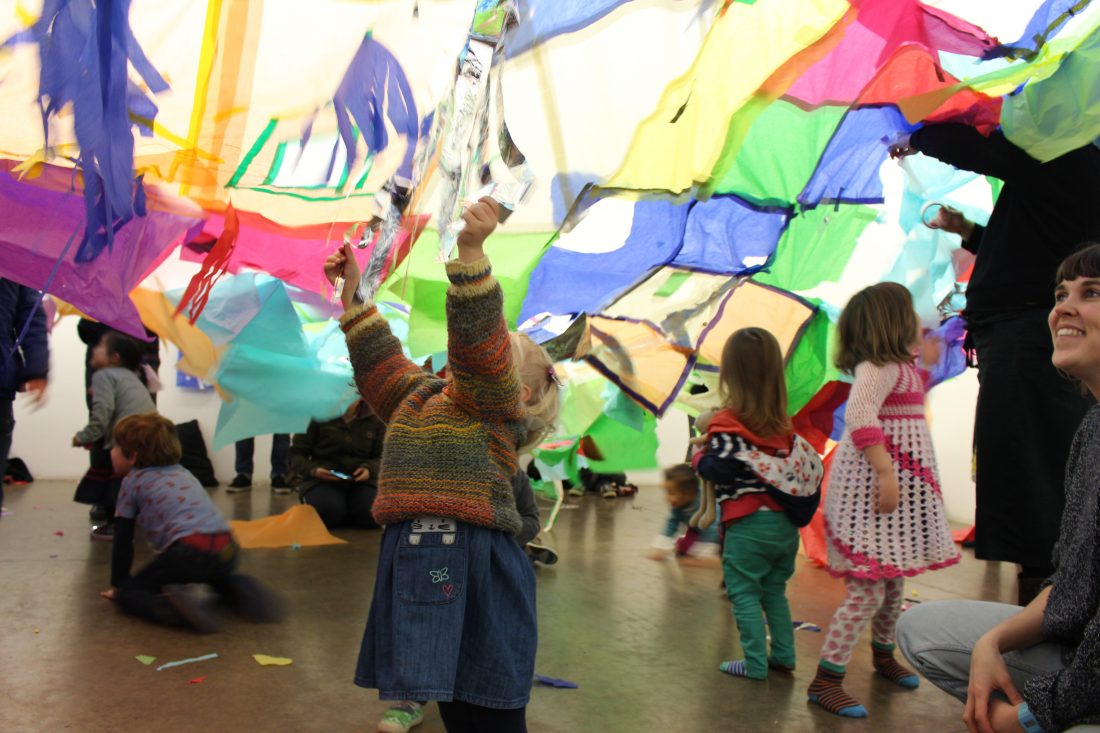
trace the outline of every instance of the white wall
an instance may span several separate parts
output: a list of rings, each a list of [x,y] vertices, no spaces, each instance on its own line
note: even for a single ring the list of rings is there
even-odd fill
[[[16,400],[16,428],[11,455],[24,459],[35,476],[44,479],[76,479],[88,468],[86,451],[70,447],[71,437],[86,423],[87,413],[83,398],[83,369],[85,348],[76,334],[76,317],[63,318],[51,334],[51,375],[46,406],[36,411],[29,407],[24,396]],[[968,523],[973,520],[974,494],[971,479],[971,441],[977,386],[975,370],[968,370],[965,374],[934,389],[929,398],[929,412],[948,514],[953,521]],[[158,411],[178,423],[197,418],[210,450],[221,401],[217,395],[176,388],[176,348],[162,344],[160,375],[165,387],[158,397]],[[658,424],[658,466],[668,466],[684,460],[687,444],[687,417],[673,408]],[[174,255],[157,272],[153,288],[172,288],[184,285],[197,266],[181,262]],[[233,478],[234,449],[230,446],[210,455],[218,478],[225,484]],[[262,482],[269,474],[270,436],[262,436],[256,440],[255,477]],[[632,472],[629,479],[640,485],[661,484],[661,470]]]

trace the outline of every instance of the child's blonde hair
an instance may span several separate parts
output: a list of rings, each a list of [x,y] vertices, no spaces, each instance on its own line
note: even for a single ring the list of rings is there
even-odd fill
[[[546,350],[526,335],[512,332],[510,336],[513,358],[520,381],[531,391],[525,405],[526,411],[527,433],[523,443],[517,450],[521,453],[527,452],[545,438],[555,425],[560,407],[559,383],[554,371],[553,361]]]
[[[720,368],[719,394],[726,408],[732,411],[739,421],[755,434],[765,438],[789,433],[792,428],[788,413],[783,354],[775,336],[765,329],[750,326],[734,332],[727,340],[723,349]]]
[[[866,288],[854,295],[841,313],[838,323],[838,349],[835,359],[836,366],[842,371],[852,374],[859,363],[866,361],[878,366],[894,363],[908,363],[914,360],[914,349],[919,337],[919,323],[909,291],[902,285],[892,282],[882,282]]]

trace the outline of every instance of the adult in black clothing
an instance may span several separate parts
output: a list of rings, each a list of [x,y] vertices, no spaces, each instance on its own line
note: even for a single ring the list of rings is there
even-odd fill
[[[1061,377],[1051,364],[1052,344],[1046,321],[1058,263],[1085,241],[1100,238],[1100,150],[1091,144],[1041,164],[996,131],[987,138],[966,124],[928,125],[897,141],[890,151],[894,158],[920,152],[962,169],[1001,179],[1005,182],[986,227],[961,224],[965,248],[977,255],[968,288],[965,316],[978,359],[979,392],[975,418],[976,488],[976,556],[983,559],[1014,562],[1021,565],[1019,601],[1026,604],[1038,591],[1040,582],[1052,572],[1052,553],[1064,504],[1064,467],[1073,435],[1089,407],[1076,385]]]
[[[290,462],[302,503],[314,506],[326,527],[378,528],[371,512],[377,489],[381,457],[386,430],[385,424],[373,414],[363,400],[356,400],[342,416],[325,422],[311,421],[306,433],[294,435],[290,451]]]

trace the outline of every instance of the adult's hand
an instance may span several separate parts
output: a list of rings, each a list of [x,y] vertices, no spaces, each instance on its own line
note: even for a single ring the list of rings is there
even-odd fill
[[[964,711],[964,720],[970,733],[996,733],[1001,730],[995,726],[992,714],[996,709],[994,703],[999,701],[991,696],[996,691],[1001,691],[1008,699],[1013,707],[1024,701],[1015,687],[995,637],[987,634],[979,639],[972,650],[967,702]],[[1002,720],[1003,714],[997,716],[998,721]]]
[[[891,158],[898,159],[912,155],[919,151],[911,146],[910,139],[910,134],[900,134],[889,147],[889,154]]]
[[[369,480],[371,475],[369,469],[365,467],[358,467],[353,474],[353,480],[356,482],[365,482]]]
[[[961,236],[964,240],[969,239],[973,232],[975,224],[964,216],[960,211],[949,206],[941,205],[934,218],[925,225],[932,229],[940,229]]]
[[[317,468],[313,470],[313,478],[328,482],[339,482],[343,480],[335,476],[327,468]]]
[[[44,399],[47,386],[47,380],[43,378],[36,378],[28,381],[19,386],[18,391],[26,393],[30,395],[32,404],[37,406],[43,404]]]

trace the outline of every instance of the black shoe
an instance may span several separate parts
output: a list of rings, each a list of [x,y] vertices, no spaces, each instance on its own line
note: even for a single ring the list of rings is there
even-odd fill
[[[222,620],[214,610],[212,604],[192,593],[183,585],[168,585],[163,588],[163,593],[166,599],[179,616],[191,627],[200,633],[214,633],[222,629]]]
[[[226,493],[239,493],[247,491],[251,489],[252,483],[251,476],[244,474],[238,474],[229,485]]]
[[[110,513],[107,506],[96,504],[91,506],[89,513],[90,520],[99,521],[109,519]]]
[[[271,476],[271,483],[272,491],[277,494],[283,495],[292,493],[292,490],[289,486],[286,476],[279,474]]]
[[[281,598],[254,577],[241,574],[234,574],[228,578],[226,598],[240,614],[250,621],[268,623],[281,621],[286,615],[284,604]]]

